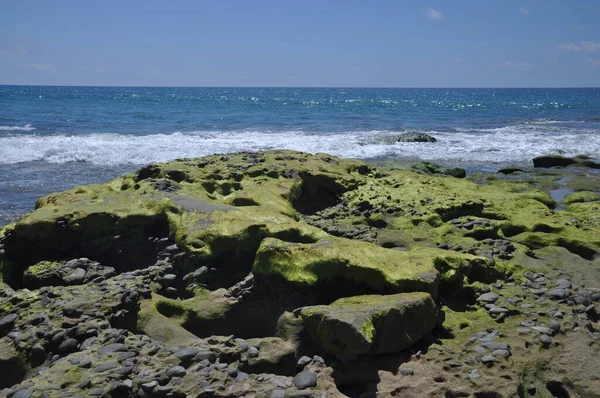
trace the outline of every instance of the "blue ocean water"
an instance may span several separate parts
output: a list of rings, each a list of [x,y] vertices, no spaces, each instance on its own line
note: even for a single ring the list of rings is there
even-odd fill
[[[503,164],[528,163],[534,157],[546,153],[584,154],[600,158],[600,88],[564,89],[479,89],[281,88],[172,88],[0,86],[0,225],[32,209],[36,198],[44,194],[79,184],[104,181],[133,170],[141,164],[218,153],[278,148],[292,149],[368,159],[387,157],[420,159],[492,170]],[[379,138],[410,131],[426,132],[439,139],[435,144],[413,143],[384,144]]]

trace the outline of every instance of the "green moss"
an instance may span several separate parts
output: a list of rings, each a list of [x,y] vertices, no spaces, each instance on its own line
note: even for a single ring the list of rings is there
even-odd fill
[[[60,262],[43,261],[39,263],[38,263],[27,268],[26,273],[27,274],[29,274],[33,276],[38,276],[46,273],[55,269],[60,266]]]
[[[594,192],[588,191],[582,191],[567,195],[563,201],[564,204],[569,205],[567,204],[586,202],[596,202],[600,201],[600,194]]]
[[[438,312],[430,295],[426,293],[405,293],[384,296],[370,295],[349,297],[340,299],[327,306],[322,306],[305,307],[301,310],[300,315],[311,338],[325,350],[335,355],[343,361],[350,360],[361,354],[372,354],[392,353],[406,348],[421,338],[437,324]]]
[[[330,281],[342,279],[358,285],[364,284],[377,291],[389,291],[396,292],[422,290],[436,294],[438,273],[433,264],[436,257],[447,253],[438,249],[424,248],[403,252],[383,248],[367,243],[335,238],[324,239],[312,244],[291,243],[272,238],[268,238],[262,241],[253,266],[253,274],[260,276],[278,275],[293,285],[309,287]]]

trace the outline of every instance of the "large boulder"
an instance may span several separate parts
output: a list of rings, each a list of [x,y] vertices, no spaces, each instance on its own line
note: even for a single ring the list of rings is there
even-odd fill
[[[252,272],[259,281],[274,279],[281,280],[293,287],[319,289],[324,286],[328,286],[325,292],[337,298],[347,295],[353,291],[382,292],[397,292],[425,291],[435,296],[437,292],[439,274],[434,265],[436,259],[441,256],[447,256],[447,252],[433,248],[419,248],[404,252],[384,248],[368,243],[331,237],[312,243],[292,243],[273,238],[263,240],[257,253]]]
[[[327,305],[304,307],[300,313],[307,331],[311,338],[325,350],[343,361],[349,361],[363,354],[374,355],[395,353],[410,348],[434,328],[441,318],[431,295],[421,292],[390,295],[369,295],[344,298]]]
[[[534,167],[542,168],[559,167],[565,167],[573,165],[590,168],[596,169],[600,169],[600,163],[595,162],[588,157],[584,155],[580,155],[573,157],[566,157],[558,155],[543,155],[545,156],[540,156],[533,159]]]
[[[6,388],[20,382],[24,375],[28,367],[28,365],[25,354],[16,350],[12,341],[7,337],[5,337],[0,340],[0,388]]]
[[[573,164],[578,163],[575,159],[558,155],[543,155],[545,156],[540,156],[533,159],[534,167],[542,168],[559,167],[566,167]]]

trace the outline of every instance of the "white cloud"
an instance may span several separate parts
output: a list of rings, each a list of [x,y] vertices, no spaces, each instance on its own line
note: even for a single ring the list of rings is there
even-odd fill
[[[584,60],[585,63],[591,65],[592,67],[596,67],[600,66],[600,59],[588,57],[587,56]]]
[[[530,10],[525,7],[521,6],[518,11],[522,14],[525,15],[529,14]]]
[[[440,12],[437,10],[433,8],[427,8],[427,9],[423,11],[426,17],[433,20],[440,19],[444,17],[444,15]]]
[[[532,69],[532,65],[528,63],[523,62],[519,62],[505,61],[507,62],[503,62],[500,66],[504,69],[506,70],[517,71],[525,71],[530,70]]]
[[[566,51],[583,52],[591,52],[600,51],[600,43],[593,42],[587,41],[580,41],[578,44],[574,43],[561,43],[556,46],[561,49]]]
[[[47,73],[55,73],[56,69],[50,64],[31,63],[27,65],[27,66],[35,69],[40,72]]]

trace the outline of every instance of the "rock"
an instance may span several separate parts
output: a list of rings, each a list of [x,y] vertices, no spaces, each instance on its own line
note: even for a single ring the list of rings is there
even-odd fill
[[[18,391],[13,395],[11,396],[14,398],[29,398],[32,396],[32,392],[27,389],[22,389]]]
[[[497,358],[492,355],[486,355],[482,357],[481,358],[481,362],[484,364],[491,364],[498,363],[499,361]]]
[[[410,376],[414,375],[414,371],[413,368],[401,368],[400,367],[399,372],[402,376]]]
[[[548,346],[552,343],[552,339],[549,335],[543,334],[541,334],[538,338],[538,339],[544,346]]]
[[[64,340],[60,345],[58,349],[59,353],[66,354],[71,353],[77,351],[78,346],[78,342],[76,339],[71,338]]]
[[[492,292],[488,292],[481,295],[477,298],[477,301],[488,303],[495,303],[498,299],[499,297],[497,293]]]
[[[120,343],[114,343],[103,346],[98,351],[99,356],[100,355],[106,355],[111,353],[118,352],[126,351],[128,349],[127,348],[124,344]]]
[[[497,349],[492,352],[492,355],[496,357],[509,358],[511,354],[509,350]]]
[[[15,323],[18,318],[18,316],[15,312],[11,314],[5,315],[4,317],[0,318],[0,337],[6,334],[11,331]]]
[[[289,342],[279,338],[273,337],[265,337],[267,338],[249,339],[248,360],[247,362],[239,366],[240,370],[250,373],[275,373],[281,375],[285,375],[292,376],[296,374],[297,364],[294,345]]]
[[[0,376],[0,388],[7,388],[19,382],[24,375],[27,368],[27,362],[25,356],[16,350],[13,344],[8,342],[6,339],[0,339]]]
[[[437,141],[436,138],[425,133],[415,132],[408,132],[397,135],[384,137],[380,139],[380,142],[387,144],[392,144],[400,142],[411,143],[416,143],[414,142],[423,143],[433,143]]]
[[[539,167],[547,168],[556,167],[566,167],[577,162],[571,158],[569,158],[557,155],[547,155],[545,156],[540,156],[533,159],[534,167],[540,168]]]
[[[565,157],[557,155],[548,155],[544,156],[540,156],[533,159],[534,167],[542,167],[546,168],[555,167],[566,167],[572,165],[574,165],[596,169],[600,169],[600,164],[588,159],[577,156],[573,157]]]
[[[297,367],[300,369],[304,369],[304,367],[312,362],[312,360],[310,357],[306,356],[302,356],[298,361],[297,363]]]
[[[300,313],[307,331],[311,338],[325,350],[343,360],[350,360],[361,354],[375,355],[398,352],[409,348],[434,328],[438,321],[438,311],[430,295],[426,293],[402,293],[402,294],[382,296],[373,295],[367,296],[358,296],[340,299],[327,306],[303,307]]]
[[[543,334],[550,336],[553,334],[553,330],[551,328],[540,326],[532,326],[531,329],[540,333]]]
[[[549,328],[555,332],[557,333],[560,332],[561,327],[560,323],[552,319],[549,323]]]
[[[255,358],[259,356],[259,351],[257,347],[251,346],[250,347],[248,351],[248,357],[253,358]]]
[[[485,348],[492,351],[497,350],[510,350],[510,346],[508,344],[500,342],[486,341],[484,341],[479,344]]]
[[[190,347],[191,348],[186,348],[179,351],[175,353],[175,356],[182,361],[189,361],[193,359],[200,351],[198,348]]]
[[[81,268],[77,268],[67,275],[63,277],[65,284],[70,285],[76,284],[80,284],[84,282],[86,275],[86,271]]]
[[[401,252],[375,246],[369,243],[337,238],[328,238],[316,243],[291,243],[272,238],[266,238],[261,243],[254,262],[253,271],[255,278],[263,284],[269,284],[271,279],[279,283],[282,279],[285,283],[295,287],[319,289],[331,280],[346,280],[364,284],[376,291],[425,291],[435,295],[439,273],[433,265],[436,258],[448,255],[445,251],[436,248],[414,251],[409,250]],[[411,267],[403,267],[399,273],[395,264],[411,263]],[[369,273],[369,278],[358,277]]]
[[[555,299],[560,300],[561,300],[565,298],[567,294],[567,292],[565,289],[559,288],[557,289],[550,290],[546,293],[551,297]]]
[[[317,386],[317,376],[314,372],[308,371],[304,371],[297,374],[294,378],[292,382],[294,386],[300,390]]]
[[[176,377],[183,377],[187,373],[185,369],[181,366],[176,366],[169,368],[166,372],[167,377],[171,378]]]

